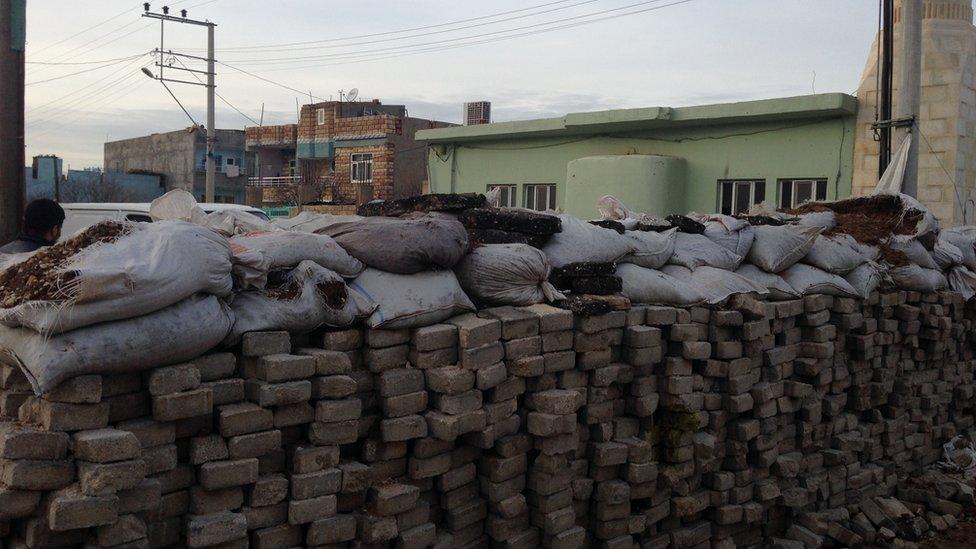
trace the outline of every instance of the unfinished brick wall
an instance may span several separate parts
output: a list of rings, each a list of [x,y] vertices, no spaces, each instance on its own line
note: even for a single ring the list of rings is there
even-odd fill
[[[9,546],[269,547],[326,546],[356,542],[358,546],[519,547],[649,547],[758,546],[783,536],[803,545],[855,545],[873,535],[854,519],[863,501],[893,491],[899,474],[915,472],[939,458],[941,442],[974,425],[974,308],[952,292],[928,295],[899,291],[862,301],[818,296],[772,304],[740,299],[729,309],[639,307],[586,319],[545,305],[488,309],[415,330],[331,330],[293,339],[281,332],[248,333],[239,349],[144,373],[76,378],[46,397],[34,398],[17,369],[0,367],[0,412],[21,418],[0,428],[0,533]]]

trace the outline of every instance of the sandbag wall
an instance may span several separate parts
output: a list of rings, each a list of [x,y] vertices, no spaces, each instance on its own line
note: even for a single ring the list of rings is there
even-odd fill
[[[20,371],[0,365],[0,537],[5,547],[293,547],[615,547],[853,546],[880,542],[858,517],[861,502],[894,491],[899,476],[919,471],[939,458],[941,443],[974,425],[974,307],[955,293],[894,292],[858,300],[817,295],[774,303],[738,297],[723,309],[642,307],[586,318],[546,305],[487,309],[416,330],[334,330],[291,339],[286,332],[248,332],[235,353],[212,353],[186,363],[141,373],[77,377],[44,397],[34,397]]]

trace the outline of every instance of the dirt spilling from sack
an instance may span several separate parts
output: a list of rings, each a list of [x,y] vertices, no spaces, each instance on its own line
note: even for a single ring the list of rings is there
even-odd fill
[[[317,289],[319,293],[323,298],[327,306],[333,309],[340,309],[345,306],[348,295],[347,289],[344,283],[337,281],[331,282],[324,282],[317,284]]]
[[[893,235],[905,235],[914,234],[918,223],[924,217],[924,212],[913,208],[906,209],[900,197],[892,195],[876,195],[867,197],[860,197],[834,202],[812,202],[804,204],[794,209],[784,210],[786,214],[797,215],[829,211],[835,212],[837,226],[824,233],[825,237],[840,234],[847,234],[859,242],[870,245],[878,245],[884,243]]]
[[[265,291],[266,296],[277,301],[291,301],[297,298],[301,293],[301,286],[293,281],[288,281],[281,284],[273,286],[266,286]]]
[[[75,236],[63,242],[42,249],[23,262],[13,265],[0,273],[0,307],[9,308],[33,301],[47,301],[64,302],[73,297],[72,283],[77,277],[79,273],[73,270],[62,270],[78,252],[97,244],[114,242],[129,232],[130,228],[125,224],[113,221],[105,221],[92,226]]]

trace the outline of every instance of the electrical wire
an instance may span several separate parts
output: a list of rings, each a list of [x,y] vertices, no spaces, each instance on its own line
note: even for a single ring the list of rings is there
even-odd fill
[[[436,28],[486,19],[523,12],[568,2],[572,0],[558,0],[537,5],[464,19],[436,24],[368,34],[357,35],[328,39],[298,42],[288,43],[230,47],[217,49],[220,51],[230,51],[261,50],[271,48],[283,48],[291,46],[302,46],[311,44],[328,43],[396,34]]]
[[[238,72],[252,77],[265,82],[303,95],[307,95],[313,99],[317,99],[320,101],[327,101],[327,99],[313,95],[307,91],[303,91],[270,79],[248,71],[219,61],[215,61],[216,63]]]
[[[281,52],[288,52],[357,46],[404,40],[412,38],[455,32],[468,29],[498,24],[515,20],[538,16],[544,14],[568,9],[596,2],[598,0],[583,0],[575,3],[532,13],[519,15],[488,22],[462,26],[454,28],[390,38],[349,43],[295,48],[265,49],[243,51],[240,53]],[[325,42],[335,41],[336,39]]]
[[[69,92],[44,104],[32,107],[26,110],[28,114],[35,113],[43,110],[49,106],[75,95],[82,91],[98,84],[116,75],[124,72],[135,65],[139,64],[140,60],[135,60],[134,62],[126,64],[118,70],[95,80],[84,86],[74,88]]]
[[[76,120],[80,117],[89,117],[97,113],[99,108],[105,104],[114,103],[120,99],[129,96],[132,92],[149,82],[145,79],[139,79],[129,83],[125,86],[106,96],[98,103],[94,104],[95,108],[83,110],[79,110],[60,119],[58,124],[29,136],[33,139],[47,135],[63,127],[64,122]]]
[[[139,55],[121,59],[96,67],[83,69],[75,72],[57,76],[43,80],[39,80],[23,84],[26,87],[46,83],[82,74],[86,74],[104,68],[117,65],[125,61],[135,59],[143,56],[147,54],[139,54]]]
[[[65,103],[50,109],[45,113],[37,115],[37,118],[44,120],[55,118],[61,113],[84,104],[94,97],[99,95],[104,92],[111,93],[111,88],[115,87],[121,82],[140,74],[138,70],[122,70],[113,74],[117,75],[121,72],[122,76]],[[142,66],[148,66],[148,63]]]
[[[381,48],[368,49],[355,52],[341,52],[332,54],[292,57],[260,58],[231,60],[236,63],[268,64],[273,63],[333,59],[347,57],[351,55],[358,56],[374,53],[386,53],[408,48],[442,45],[460,41],[486,37],[530,29],[535,29],[575,21],[622,11],[651,4],[657,4],[666,0],[643,0],[643,1],[617,7],[564,18],[527,25],[466,36],[426,42]],[[641,13],[641,10],[617,15],[615,17]],[[596,22],[603,19],[595,19],[591,22]],[[670,5],[656,7],[666,7]]]
[[[349,59],[342,62],[283,67],[268,69],[264,72],[271,72],[335,66],[387,59],[396,58],[423,53],[449,50],[476,45],[503,41],[528,36],[532,36],[549,32],[571,28],[623,17],[662,9],[690,2],[694,0],[679,0],[671,3],[613,15],[585,21],[579,21],[555,27],[534,30],[506,36],[490,38],[482,40],[449,45],[436,46],[399,53],[394,53],[389,55],[363,54],[354,55],[343,58],[333,57],[339,59]],[[226,63],[217,61],[222,65],[239,70],[243,70],[231,66]]]
[[[93,61],[71,62],[41,62],[25,61],[25,64],[52,65],[83,65],[109,63],[115,61],[121,61],[135,58],[145,54],[139,54],[131,56],[111,59]]]
[[[261,123],[255,120],[243,112],[231,103],[220,94],[214,90],[215,97],[217,97],[243,117],[256,125],[261,125]],[[204,83],[196,73],[190,72],[196,80],[202,84]],[[175,58],[184,68],[189,69],[185,63],[178,57]]]

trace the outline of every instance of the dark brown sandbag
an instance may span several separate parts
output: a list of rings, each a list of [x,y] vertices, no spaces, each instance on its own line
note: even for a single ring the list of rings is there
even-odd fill
[[[358,215],[369,217],[376,216],[384,216],[395,217],[410,212],[459,211],[471,208],[482,208],[486,206],[486,197],[481,194],[468,193],[458,194],[436,193],[434,194],[419,195],[405,198],[381,201],[373,201],[362,205],[357,208]]]
[[[474,208],[466,210],[459,216],[459,220],[469,229],[492,229],[538,235],[549,235],[561,232],[561,220],[555,216],[521,209],[507,208]]]
[[[358,221],[333,224],[318,232],[330,236],[351,255],[368,266],[388,273],[411,274],[433,269],[451,269],[469,251],[469,240],[464,228],[458,221],[426,217],[418,219],[403,219],[383,217],[370,217]]]
[[[551,235],[533,235],[520,233],[512,231],[505,231],[497,229],[468,229],[468,233],[472,246],[494,244],[526,244],[538,248],[542,248],[548,240]]]
[[[564,278],[579,277],[593,277],[614,275],[616,271],[616,264],[611,262],[580,262],[578,263],[572,263],[559,268],[554,268],[552,272],[554,277]]]
[[[665,220],[673,226],[678,228],[679,232],[694,234],[703,234],[705,230],[705,225],[690,218],[682,215],[668,215]]]

